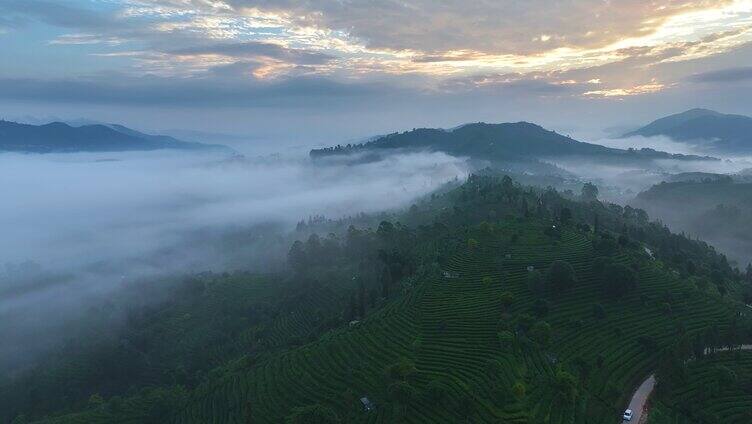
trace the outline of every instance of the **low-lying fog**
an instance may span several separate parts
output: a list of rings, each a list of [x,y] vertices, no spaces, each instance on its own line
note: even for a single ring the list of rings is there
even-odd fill
[[[0,348],[0,371],[15,357],[26,354],[31,345],[47,345],[69,316],[82,309],[88,295],[108,293],[123,280],[152,275],[210,270],[247,269],[262,271],[282,261],[285,252],[253,251],[253,238],[225,246],[221,235],[244,232],[264,234],[271,226],[276,233],[289,231],[299,221],[315,214],[335,218],[354,213],[379,211],[409,205],[415,198],[435,190],[439,185],[467,173],[464,160],[439,153],[414,153],[391,156],[380,162],[351,165],[335,163],[313,164],[304,152],[283,157],[236,158],[170,151],[130,153],[40,154],[0,154],[0,181],[2,185],[0,256],[0,337],[5,347]],[[41,273],[45,281],[25,284]]]
[[[274,270],[283,264],[288,243],[269,240],[289,232],[298,221],[317,215],[335,218],[361,212],[376,212],[409,205],[415,199],[470,171],[465,160],[440,153],[399,153],[376,162],[354,164],[332,160],[314,165],[302,148],[285,154],[250,158],[167,151],[128,153],[44,154],[0,154],[0,229],[0,340],[0,375],[65,337],[66,325],[86,310],[88,298],[110,294],[125,281],[201,271],[247,270],[256,271]],[[655,161],[650,169],[601,165],[590,162],[550,158],[552,162],[581,178],[572,182],[592,181],[599,185],[602,199],[627,204],[641,191],[667,178],[670,173],[695,172],[733,173],[752,166],[750,158],[724,158],[718,161]],[[627,139],[593,138],[583,140],[618,148],[648,148],[686,154],[703,154],[669,139],[636,137]],[[668,222],[667,216],[654,216]]]
[[[621,166],[610,164],[595,163],[591,161],[556,158],[548,158],[547,160],[584,180],[593,182],[599,186],[602,199],[616,203],[627,204],[639,193],[662,181],[667,181],[671,174],[694,172],[725,174],[735,174],[743,170],[752,168],[752,157],[742,156],[723,156],[698,149],[686,143],[677,142],[665,136],[645,137],[638,136],[623,138],[602,137],[603,135],[579,138],[582,141],[622,149],[640,149],[647,148],[674,154],[709,156],[720,160],[654,160],[649,167],[640,167],[627,164]]]
[[[732,263],[743,268],[751,261],[752,236],[747,229],[734,228],[732,232],[720,225],[718,221],[712,223],[705,219],[704,213],[710,213],[717,205],[707,198],[707,194],[698,193],[689,205],[678,205],[669,201],[664,206],[654,202],[647,203],[635,198],[638,194],[663,181],[672,181],[672,175],[692,172],[733,175],[752,168],[752,157],[746,156],[720,155],[716,152],[708,152],[663,136],[648,137],[610,138],[593,136],[589,139],[585,138],[580,139],[593,143],[623,149],[633,148],[638,149],[646,148],[673,153],[702,156],[711,156],[720,160],[656,160],[646,167],[607,165],[579,160],[566,160],[551,158],[551,162],[585,180],[590,180],[600,188],[600,199],[621,204],[627,204],[647,210],[652,219],[660,220],[675,232],[684,232],[693,237],[698,237],[708,242],[721,252],[725,254]],[[750,195],[740,191],[740,200]],[[744,214],[748,209],[741,208]]]

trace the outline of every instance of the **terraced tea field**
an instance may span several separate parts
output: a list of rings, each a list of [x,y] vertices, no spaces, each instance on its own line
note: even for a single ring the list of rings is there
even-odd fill
[[[752,391],[750,385],[752,381],[752,351],[741,352],[721,352],[709,357],[689,362],[687,372],[687,381],[674,389],[660,400],[650,413],[649,424],[655,424],[715,423],[742,424],[749,423],[752,418]],[[732,374],[730,378],[720,375],[729,370]]]
[[[479,246],[462,250],[445,267],[458,278],[437,277],[419,283],[359,324],[331,331],[316,341],[259,362],[251,367],[227,367],[196,389],[178,422],[225,423],[279,423],[295,408],[319,403],[333,408],[344,422],[459,422],[466,418],[474,422],[535,423],[616,423],[631,391],[655,366],[658,353],[645,351],[637,339],[644,335],[653,338],[660,348],[675,340],[680,325],[691,335],[717,323],[722,327],[731,319],[731,309],[720,298],[702,294],[647,258],[639,259],[639,287],[621,300],[603,301],[600,284],[590,270],[595,253],[589,235],[574,229],[563,229],[560,239],[544,235],[546,225],[530,221],[508,222],[491,234],[473,234]],[[529,265],[544,272],[554,260],[567,260],[574,268],[578,279],[572,290],[548,298],[548,313],[541,317],[552,327],[551,342],[543,346],[520,335],[500,342],[499,330],[525,314],[531,314],[537,297],[526,286]],[[386,369],[403,359],[415,364],[416,372],[408,378],[417,393],[405,406],[398,408],[387,389],[391,381]],[[557,387],[557,374],[561,369],[579,377],[576,397],[565,396]],[[443,381],[453,401],[435,402],[426,395],[433,381]],[[366,395],[377,407],[366,413],[357,400]],[[508,310],[504,311],[501,296],[508,291],[514,298]],[[592,312],[595,303],[601,303],[606,316],[598,318]],[[524,394],[510,395],[511,387],[519,383],[525,387]],[[636,260],[634,253],[617,256],[624,263]],[[471,399],[474,408],[464,407],[463,399]],[[661,305],[670,297],[670,312]]]

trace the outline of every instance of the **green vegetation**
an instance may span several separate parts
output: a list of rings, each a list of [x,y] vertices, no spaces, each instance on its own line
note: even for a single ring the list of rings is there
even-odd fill
[[[2,385],[2,418],[54,423],[169,422],[181,423],[394,422],[615,423],[633,388],[654,369],[670,376],[665,360],[681,363],[692,353],[692,345],[717,346],[750,338],[748,322],[736,314],[743,276],[705,244],[672,233],[640,211],[594,201],[580,202],[563,197],[551,189],[540,191],[514,184],[508,177],[472,176],[464,185],[422,200],[404,214],[380,221],[375,229],[348,226],[325,237],[314,235],[317,226],[308,226],[289,252],[290,272],[265,276],[238,274],[197,276],[177,285],[173,297],[140,313],[119,333],[90,348],[71,351]]]
[[[649,424],[664,424],[697,423],[709,424],[718,423],[739,424],[752,422],[752,351],[735,351],[733,352],[719,352],[706,357],[691,361],[682,367],[678,382],[668,390],[661,390],[650,416]]]
[[[729,177],[712,179],[708,178],[698,181],[684,181],[658,184],[639,194],[633,203],[637,206],[645,209],[653,216],[663,219],[674,228],[694,234],[729,252],[734,252],[733,259],[739,262],[742,267],[752,261],[752,226],[752,222],[749,218],[752,214],[752,183],[744,182],[736,182]]]

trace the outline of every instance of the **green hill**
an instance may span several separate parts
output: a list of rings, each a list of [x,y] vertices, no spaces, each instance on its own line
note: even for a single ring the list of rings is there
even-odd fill
[[[661,219],[677,231],[684,231],[696,235],[729,253],[731,257],[745,267],[752,259],[752,223],[749,219],[752,214],[752,183],[736,182],[729,176],[704,176],[700,179],[658,184],[639,194],[631,203],[635,206],[645,209],[650,215]]]
[[[326,223],[327,237],[309,236],[310,227],[290,249],[290,273],[262,277],[242,274],[198,276],[177,285],[166,302],[137,313],[123,332],[85,352],[71,351],[45,366],[2,386],[0,409],[8,420],[23,414],[27,420],[51,423],[173,422],[177,423],[392,422],[616,423],[633,389],[678,343],[702,341],[706,333],[714,331],[723,342],[738,343],[743,337],[729,331],[744,289],[740,274],[706,244],[672,234],[638,210],[565,198],[552,190],[538,191],[496,176],[474,176],[461,186],[423,200],[403,213],[383,219],[376,228],[354,228],[345,220]],[[372,409],[366,411],[360,399],[367,398]]]
[[[361,144],[334,147],[311,150],[311,157],[318,158],[349,154],[371,155],[398,149],[426,150],[439,151],[454,155],[489,161],[513,161],[550,158],[563,159],[569,158],[584,159],[621,165],[645,164],[655,159],[700,160],[709,160],[713,158],[664,153],[650,149],[633,150],[623,150],[578,141],[528,122],[495,124],[477,123],[464,125],[452,130],[434,129],[419,129],[389,135]]]

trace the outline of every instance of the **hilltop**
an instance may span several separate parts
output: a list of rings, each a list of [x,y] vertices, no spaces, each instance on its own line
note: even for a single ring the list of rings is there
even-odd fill
[[[231,152],[232,150],[225,146],[182,141],[169,136],[153,135],[145,134],[118,124],[100,124],[77,126],[73,126],[60,122],[55,122],[43,125],[36,125],[24,124],[7,121],[0,121],[0,151],[39,153],[84,152],[107,152],[169,149],[192,150],[211,150]]]
[[[666,153],[647,148],[639,150],[623,150],[579,141],[546,129],[538,125],[526,122],[496,124],[478,123],[464,125],[450,130],[425,128],[387,135],[365,143],[311,150],[310,155],[314,158],[351,154],[373,154],[398,149],[426,150],[439,151],[458,156],[465,156],[475,159],[493,161],[509,161],[554,158],[559,159],[585,159],[622,165],[629,164],[642,164],[657,159],[698,160],[709,160],[713,158]]]
[[[735,153],[749,153],[752,149],[752,118],[741,115],[725,114],[710,110],[699,108],[661,118],[637,130],[627,133],[622,137],[639,136],[648,137],[662,135],[712,152]]]

